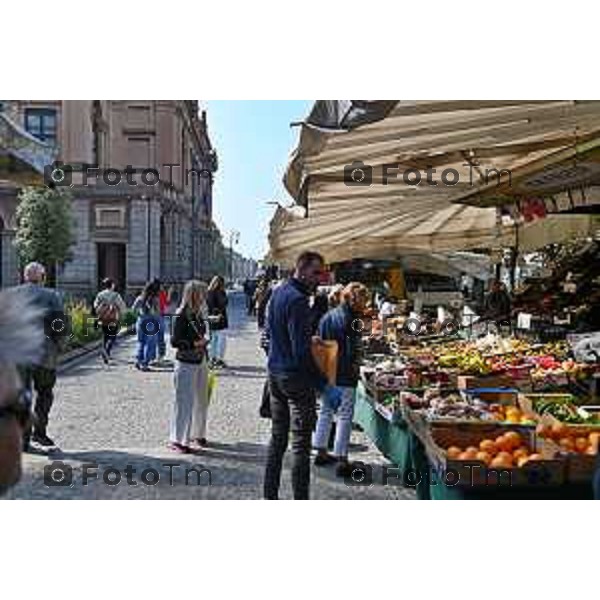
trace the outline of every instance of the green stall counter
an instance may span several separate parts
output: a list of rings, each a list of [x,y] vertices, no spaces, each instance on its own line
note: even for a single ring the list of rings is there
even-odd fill
[[[530,488],[493,486],[489,488],[474,488],[446,485],[438,476],[429,462],[423,444],[400,416],[394,414],[393,418],[378,407],[361,383],[357,391],[354,419],[382,454],[403,474],[410,474],[408,487],[414,488],[418,499],[447,500],[484,499],[529,499],[533,500],[546,499],[593,499],[592,485],[564,485],[556,487],[534,487]]]
[[[406,487],[414,488],[419,499],[429,499],[429,483],[426,478],[421,478],[418,474],[424,473],[428,467],[428,463],[422,443],[412,432],[402,418],[396,415],[392,418],[378,409],[363,385],[359,384],[357,389],[354,420],[362,429],[382,454],[406,477],[410,483],[417,483]]]

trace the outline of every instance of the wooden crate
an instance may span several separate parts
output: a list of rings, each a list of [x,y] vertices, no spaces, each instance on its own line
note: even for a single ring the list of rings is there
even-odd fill
[[[487,424],[476,425],[463,423],[459,425],[442,425],[431,423],[428,436],[425,440],[426,453],[435,470],[444,473],[452,472],[457,486],[466,487],[512,486],[517,487],[550,487],[564,484],[566,473],[566,461],[557,452],[555,446],[537,438],[533,429],[516,425]],[[531,450],[542,454],[543,460],[530,463],[523,466],[500,470],[489,468],[481,461],[459,461],[448,458],[445,449],[453,445],[463,448],[479,445],[480,441],[487,438],[493,439],[511,430],[519,432]]]
[[[499,388],[503,387],[510,388],[514,387],[513,383],[509,377],[505,375],[490,375],[484,376],[462,375],[457,376],[457,386],[459,389],[482,388]]]
[[[570,483],[578,484],[591,482],[598,464],[599,459],[598,454],[594,455],[590,455],[567,451],[562,448],[553,440],[544,440],[547,445],[564,458],[566,465],[566,480]],[[560,421],[551,415],[540,415],[540,423],[551,426],[560,422],[570,433],[570,437],[588,437],[590,433],[600,433],[600,426],[594,426],[578,424],[568,424]],[[543,439],[538,436],[538,440]]]
[[[510,388],[468,388],[466,393],[480,399],[481,400],[490,404],[501,404],[505,405],[518,406],[518,391]]]

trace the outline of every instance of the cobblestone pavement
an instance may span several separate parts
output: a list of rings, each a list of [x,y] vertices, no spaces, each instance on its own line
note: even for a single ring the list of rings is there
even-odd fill
[[[24,456],[22,480],[8,495],[14,498],[45,498],[66,499],[89,498],[116,499],[142,498],[219,499],[257,499],[261,497],[263,469],[271,422],[258,418],[258,407],[265,375],[263,354],[259,348],[255,321],[244,316],[242,295],[233,294],[231,305],[231,327],[229,331],[227,358],[229,368],[219,373],[217,392],[210,408],[208,426],[209,447],[196,456],[171,454],[165,447],[169,413],[173,399],[172,368],[167,367],[148,373],[137,372],[133,366],[134,338],[121,339],[114,351],[115,362],[106,368],[96,354],[69,368],[59,376],[49,433],[61,446],[61,451],[51,457],[29,454]],[[349,487],[335,477],[334,469],[312,467],[311,497],[320,499],[414,499],[414,492],[396,486]],[[373,465],[375,481],[381,481],[380,470],[385,461],[362,433],[354,431],[351,450],[354,459]],[[44,469],[50,466],[52,459],[61,460],[72,469],[72,486],[47,487],[44,483]],[[291,498],[289,456],[283,470],[281,498]],[[103,483],[103,473],[110,479],[118,475],[104,471],[109,467],[119,470],[122,479],[117,486]],[[97,469],[91,467],[86,470],[99,476],[82,485],[83,464],[94,463]],[[151,484],[155,476],[152,469],[158,472],[160,478],[156,486],[142,483],[142,475]],[[199,467],[190,475],[186,486],[186,468]],[[128,465],[133,469],[127,477],[125,470]]]

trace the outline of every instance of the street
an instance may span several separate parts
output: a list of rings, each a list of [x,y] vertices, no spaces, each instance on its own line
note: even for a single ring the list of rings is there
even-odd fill
[[[270,421],[259,418],[258,411],[265,374],[263,354],[259,347],[255,320],[245,316],[243,295],[233,293],[230,302],[230,325],[226,359],[230,368],[219,372],[216,393],[211,403],[208,424],[209,446],[198,455],[180,455],[169,452],[166,447],[169,415],[173,400],[172,367],[167,366],[148,373],[139,372],[133,368],[135,337],[121,338],[113,353],[114,361],[106,367],[95,353],[60,373],[49,428],[50,434],[62,450],[50,456],[24,454],[22,481],[7,495],[12,498],[55,499],[258,499],[262,497],[262,481],[265,456],[270,430]],[[393,485],[349,486],[335,476],[334,467],[312,467],[311,497],[317,499],[414,499],[414,492]],[[386,461],[361,432],[353,432],[351,458],[371,464],[376,475]],[[45,485],[44,471],[54,459],[65,462],[63,485]],[[288,451],[282,477],[281,498],[291,498],[290,466]],[[186,470],[193,467],[197,470],[188,474],[186,485]],[[382,478],[375,475],[374,480],[381,482]]]

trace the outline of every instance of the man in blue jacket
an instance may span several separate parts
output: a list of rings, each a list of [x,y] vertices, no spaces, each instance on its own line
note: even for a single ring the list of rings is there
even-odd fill
[[[309,303],[309,299],[316,289],[324,266],[323,258],[316,252],[305,252],[299,256],[293,276],[273,291],[269,305],[266,325],[269,341],[268,369],[271,398],[272,433],[269,446],[264,485],[264,495],[266,499],[278,499],[282,463],[287,446],[290,429],[292,436],[292,484],[294,499],[309,499],[311,436],[316,420],[316,391],[326,388],[326,380],[317,367],[312,356],[311,345],[313,317]]]

